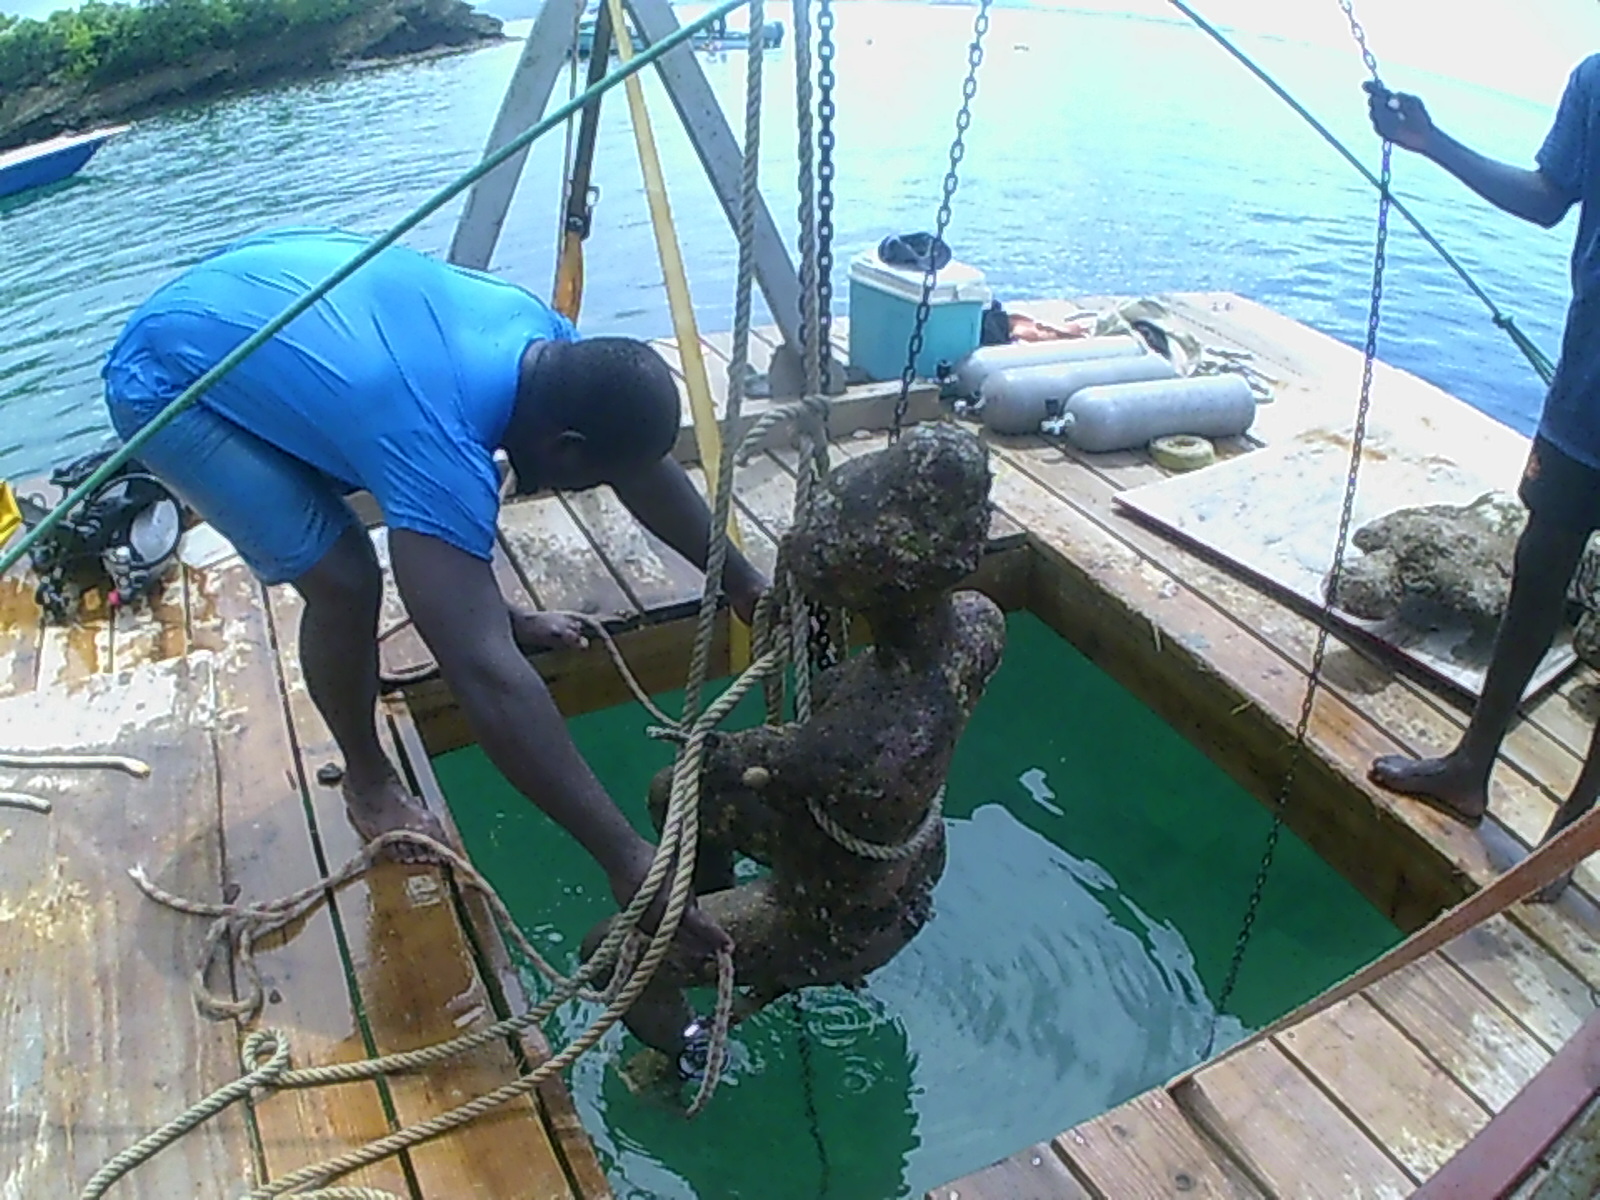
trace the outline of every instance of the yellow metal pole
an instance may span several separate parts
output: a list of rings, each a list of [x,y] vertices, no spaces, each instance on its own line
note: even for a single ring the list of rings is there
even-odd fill
[[[678,347],[682,362],[700,461],[710,497],[716,493],[721,456],[721,438],[686,274],[641,81],[636,74],[628,78],[625,85]],[[750,662],[750,630],[735,618],[730,620],[730,652],[732,670],[742,671]],[[622,64],[628,64],[634,53],[621,0],[608,0],[613,32]],[[730,513],[728,533],[733,545],[743,549],[736,515]]]
[[[6,481],[0,479],[0,546],[4,545],[23,524],[22,514],[11,485]]]

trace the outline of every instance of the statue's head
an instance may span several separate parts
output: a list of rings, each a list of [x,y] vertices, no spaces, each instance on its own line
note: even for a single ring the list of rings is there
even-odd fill
[[[978,567],[988,537],[990,477],[987,448],[976,436],[951,423],[916,425],[883,451],[838,465],[817,492],[814,504],[785,538],[787,554],[801,592],[813,601],[868,614],[922,606],[959,584]]]

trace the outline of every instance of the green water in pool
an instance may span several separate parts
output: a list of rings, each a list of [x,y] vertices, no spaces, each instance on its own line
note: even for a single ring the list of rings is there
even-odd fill
[[[1190,1066],[1200,1058],[1270,819],[1264,808],[1170,727],[1031,614],[1010,616],[1005,659],[954,756],[945,810],[950,862],[935,895],[935,918],[861,993],[822,988],[777,1004],[734,1031],[729,1072],[707,1111],[690,1124],[661,1099],[632,1093],[618,1069],[639,1047],[618,1028],[571,1072],[572,1092],[620,1199],[631,1200],[887,1200],[921,1193],[1102,1112]],[[472,854],[543,954],[570,969],[585,930],[614,909],[603,875],[568,837],[511,789],[474,747],[438,757],[434,765]],[[1219,1045],[1275,1018],[1397,942],[1397,930],[1295,836],[1284,836],[1231,1011],[1220,1017]],[[645,737],[646,714],[627,706],[574,719],[569,725],[581,750],[630,819],[649,833],[645,787],[672,750]],[[584,1027],[596,1010],[576,1002],[557,1014],[546,1030],[554,1043]],[[746,704],[732,724],[759,721],[758,706]]]

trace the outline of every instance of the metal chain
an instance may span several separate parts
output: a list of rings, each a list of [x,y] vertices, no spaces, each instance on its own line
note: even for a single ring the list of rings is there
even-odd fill
[[[956,132],[950,148],[948,169],[943,182],[942,196],[936,220],[935,245],[942,241],[951,219],[951,205],[958,186],[958,169],[965,155],[965,136],[971,124],[971,106],[977,92],[977,74],[983,60],[983,40],[989,27],[991,0],[980,0],[974,23],[973,38],[968,49],[968,72],[963,84],[962,102],[956,117]],[[916,377],[916,363],[924,347],[925,329],[931,308],[931,296],[937,274],[931,250],[908,348],[907,363],[902,375],[900,394],[897,399],[889,438],[891,442],[898,440],[904,424],[911,389]]]
[[[818,219],[823,199],[817,195],[819,182],[830,214],[834,203],[829,185],[833,177],[831,120],[834,114],[831,90],[835,76],[826,63],[817,95],[816,113],[824,122],[820,133],[815,131],[813,105],[811,0],[794,0],[798,169],[799,275],[801,303],[798,352],[802,357],[804,393],[808,396],[824,395],[828,378],[830,323],[829,312],[832,224],[829,216],[825,232]],[[838,663],[838,655],[830,635],[827,615],[822,607],[800,597],[792,615],[794,638],[806,640],[805,660],[814,675]],[[799,469],[802,485],[797,491],[797,505],[801,510],[809,500],[809,485],[827,472],[825,448],[819,455],[803,454]],[[825,45],[829,62],[833,53],[831,34],[833,16],[829,0],[822,0],[818,21],[825,15],[829,32],[819,40],[819,55]],[[809,677],[795,679],[798,708],[809,710]],[[827,415],[824,409],[819,435],[824,449],[827,442]],[[826,165],[826,178],[817,160],[819,150]]]
[[[1380,82],[1378,64],[1367,44],[1365,30],[1355,15],[1352,0],[1337,0],[1347,20],[1353,37],[1359,47],[1364,63],[1375,82]]]
[[[833,66],[836,49],[833,37],[835,22],[832,0],[820,0],[817,15],[817,74],[815,227],[816,265],[814,275],[816,291],[816,355],[822,392],[832,393],[831,310],[833,290],[833,223],[835,166],[833,160],[836,139],[833,127],[836,110],[833,95],[836,78]],[[811,666],[816,673],[837,665],[841,657],[825,607],[814,603],[809,605]],[[828,440],[831,404],[822,410],[822,438]]]
[[[832,0],[820,0],[816,26],[818,35],[817,50],[817,221],[818,357],[825,390],[832,393],[831,314],[833,290],[833,223],[835,166],[832,158],[837,141],[832,127],[836,111],[833,95],[836,78],[833,66],[836,50],[833,38],[835,19]]]
[[[791,994],[792,1010],[796,1026],[797,1046],[803,1085],[803,1096],[807,1122],[818,1159],[820,1174],[817,1194],[818,1200],[825,1200],[831,1190],[831,1163],[820,1125],[820,1117],[816,1102],[816,1070],[812,1035],[806,1017],[801,990]]]
[[[1321,681],[1330,630],[1333,599],[1338,593],[1345,562],[1367,426],[1380,320],[1390,206],[1392,144],[1385,140],[1382,147],[1379,205],[1362,379],[1332,566],[1326,583],[1319,626],[1290,756],[1275,804],[1273,819],[1225,980],[1214,1011],[1205,1056],[1209,1058],[1214,1049],[1218,1023],[1234,993],[1285,822],[1286,809],[1305,750],[1308,731]],[[1366,44],[1364,31],[1352,12],[1351,0],[1337,0],[1348,18],[1365,63],[1376,82],[1378,78],[1377,63]]]

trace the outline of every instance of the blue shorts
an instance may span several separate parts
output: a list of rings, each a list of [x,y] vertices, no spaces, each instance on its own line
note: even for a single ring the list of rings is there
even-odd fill
[[[315,566],[347,529],[361,530],[361,524],[343,495],[347,489],[318,470],[289,455],[201,403],[190,405],[138,451],[137,458],[234,545],[247,565],[266,585],[293,582]],[[126,441],[161,410],[161,403],[125,400],[108,392],[107,405],[115,430]]]

